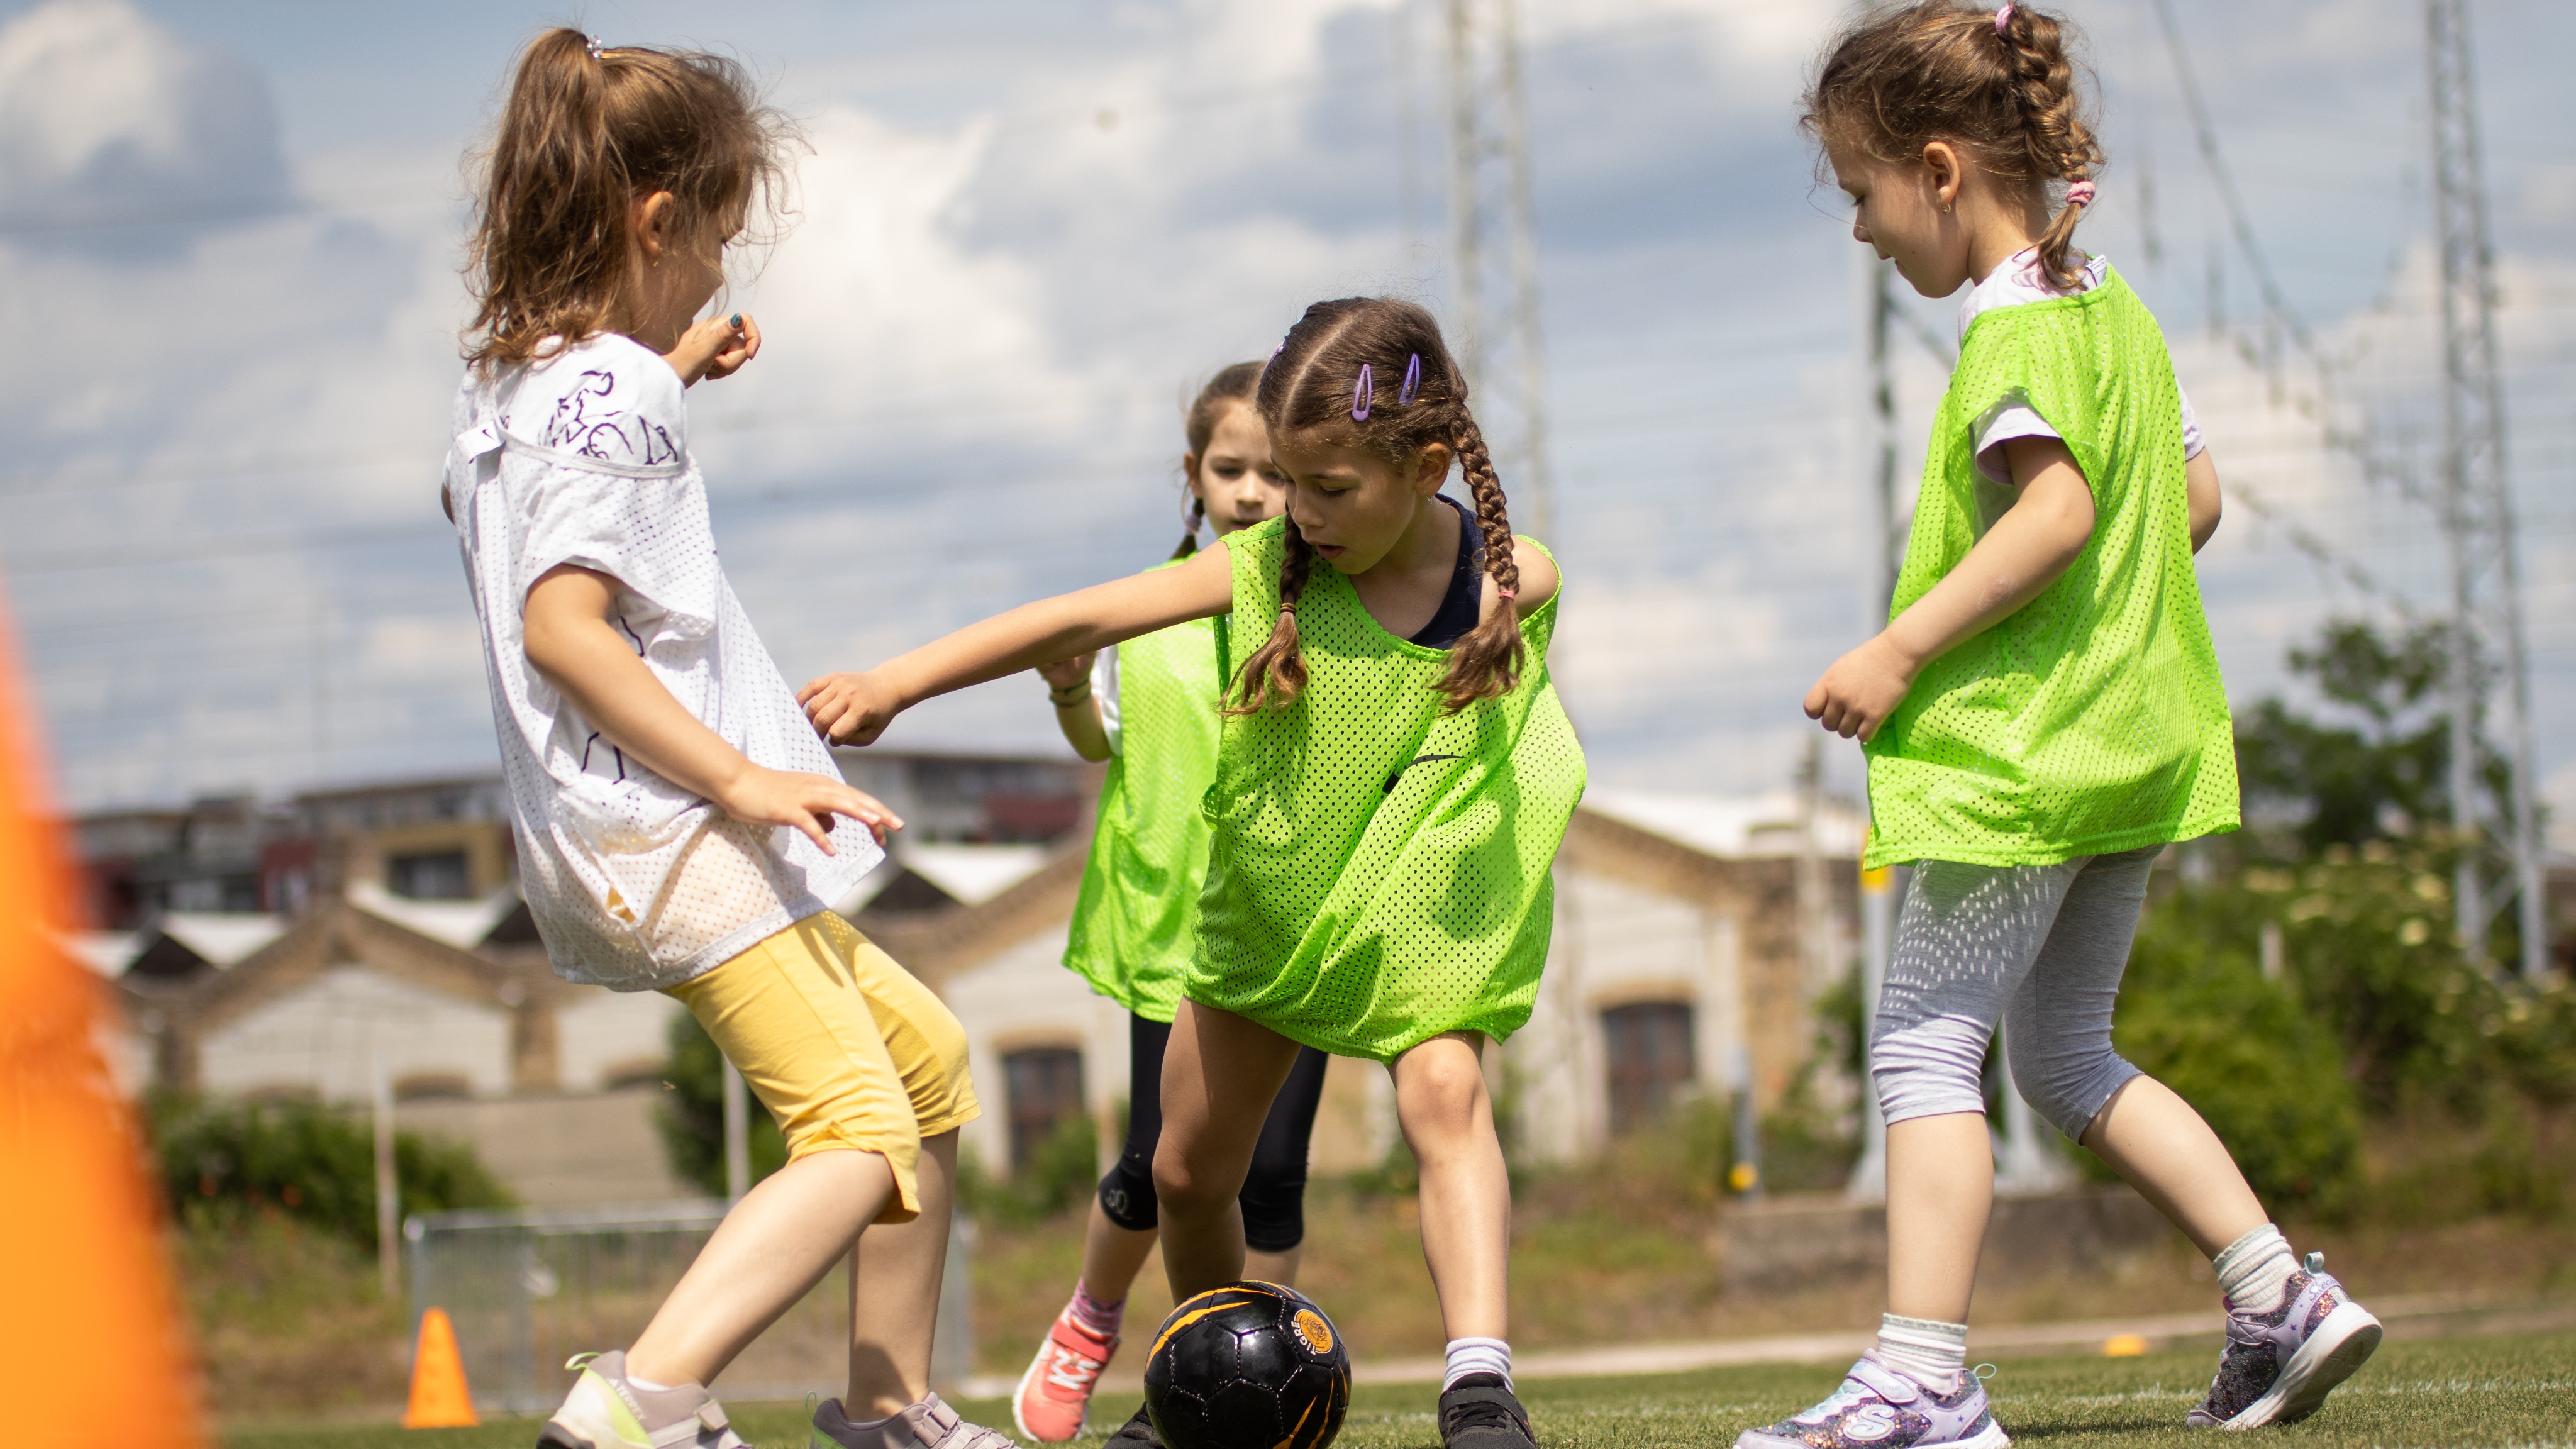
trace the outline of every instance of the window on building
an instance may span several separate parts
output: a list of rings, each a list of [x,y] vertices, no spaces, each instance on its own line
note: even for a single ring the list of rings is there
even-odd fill
[[[1602,1012],[1609,1094],[1610,1126],[1613,1135],[1622,1135],[1659,1117],[1676,1094],[1696,1080],[1692,1008],[1684,1003],[1634,1003]]]
[[[395,895],[413,899],[434,900],[468,899],[472,894],[466,851],[457,849],[396,855],[387,860],[387,888]]]
[[[1003,1056],[1009,1117],[1011,1165],[1014,1173],[1027,1166],[1064,1123],[1079,1119],[1085,1111],[1081,1053],[1074,1048],[1044,1047],[1014,1051]]]

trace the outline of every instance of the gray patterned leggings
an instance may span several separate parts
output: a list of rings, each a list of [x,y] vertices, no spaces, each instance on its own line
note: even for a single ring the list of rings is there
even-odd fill
[[[2151,865],[2161,846],[2034,867],[1994,867],[1939,861],[1918,862],[1905,899],[1873,1029],[1870,1063],[1885,1121],[1984,1110],[1982,1071],[1989,1040],[2001,1023],[2015,1084],[2031,1106],[2070,1138],[2078,1138],[2117,1090],[2140,1071],[2117,1055],[2109,1041],[2113,1008],[2143,903]]]

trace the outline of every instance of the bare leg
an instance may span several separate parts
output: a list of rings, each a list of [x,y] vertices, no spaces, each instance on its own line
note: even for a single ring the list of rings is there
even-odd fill
[[[1993,1199],[1992,1143],[1982,1113],[1960,1112],[1910,1118],[1890,1125],[1887,1136],[1889,1267],[1888,1311],[1903,1316],[1958,1324],[1967,1320],[1977,1262]]]
[[[1095,1299],[1107,1304],[1123,1301],[1154,1246],[1159,1232],[1155,1229],[1129,1230],[1110,1220],[1095,1195],[1090,1207],[1081,1272],[1082,1287]]]
[[[626,1356],[630,1375],[662,1384],[710,1383],[750,1342],[811,1289],[894,1197],[893,1171],[881,1154],[851,1150],[826,1150],[799,1157],[754,1187],[731,1209]]]
[[[2097,1114],[2080,1141],[2103,1158],[2211,1258],[2269,1219],[2221,1141],[2187,1102],[2154,1079],[2141,1075],[2130,1079]]]
[[[912,1222],[871,1227],[852,1250],[850,1306],[851,1337],[845,1410],[853,1420],[881,1419],[925,1398],[952,1215],[958,1135],[954,1130],[923,1139],[916,1173],[920,1213]]]
[[[1420,1167],[1420,1218],[1425,1257],[1440,1299],[1446,1337],[1505,1337],[1508,1324],[1507,1270],[1510,1214],[1509,1181],[1480,1064],[1481,1033],[1461,1032],[1435,1037],[1406,1051],[1392,1063],[1399,1122]]]
[[[1238,1198],[1272,1102],[1296,1059],[1298,1044],[1244,1018],[1186,1001],[1180,1004],[1166,1052],[1162,1088],[1163,1128],[1153,1163],[1167,1279],[1176,1301],[1240,1279],[1246,1257]]]
[[[1302,1246],[1279,1252],[1247,1251],[1244,1275],[1248,1278],[1292,1287],[1302,1255]]]

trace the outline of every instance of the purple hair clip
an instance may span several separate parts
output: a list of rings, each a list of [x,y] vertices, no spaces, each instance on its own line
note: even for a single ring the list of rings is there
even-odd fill
[[[1397,401],[1400,406],[1409,406],[1418,394],[1421,381],[1422,362],[1418,352],[1409,355],[1408,367],[1400,389]]]
[[[1364,422],[1371,416],[1374,384],[1372,366],[1364,361],[1359,371],[1349,414],[1354,422]]]

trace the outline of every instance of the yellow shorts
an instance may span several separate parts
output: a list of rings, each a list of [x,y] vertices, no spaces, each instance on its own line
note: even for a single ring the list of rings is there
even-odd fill
[[[919,1213],[917,1166],[920,1140],[952,1130],[981,1115],[969,1076],[967,1038],[955,1017],[933,993],[839,916],[827,911],[803,919],[713,969],[666,991],[688,1007],[782,1127],[791,1160],[821,1150],[854,1150],[881,1153],[893,1169],[898,1195],[878,1222],[907,1222]]]

